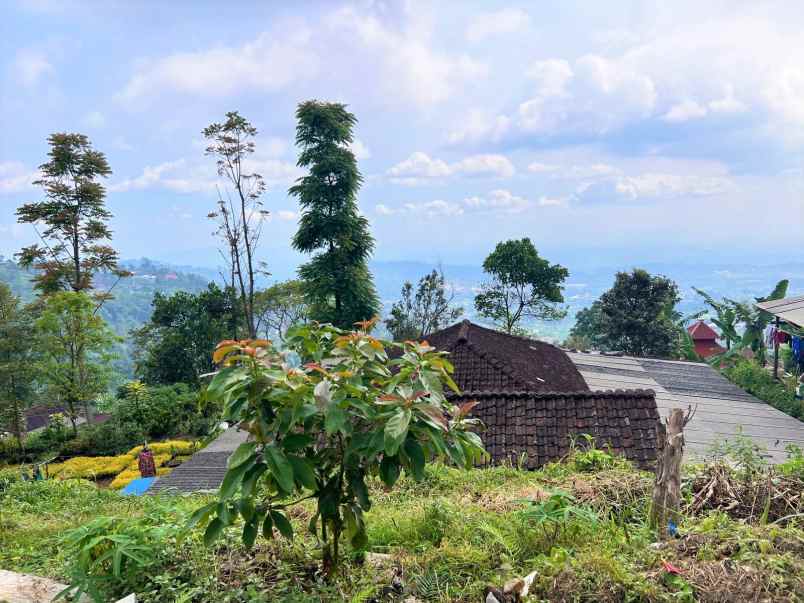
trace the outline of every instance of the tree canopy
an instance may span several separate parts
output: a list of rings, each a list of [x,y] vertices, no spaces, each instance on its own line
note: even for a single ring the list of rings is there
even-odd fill
[[[67,415],[75,428],[82,407],[89,420],[89,407],[94,397],[106,390],[110,374],[111,348],[118,340],[95,310],[95,304],[87,294],[82,292],[66,291],[52,294],[44,300],[41,314],[35,323],[41,356],[39,374],[42,381],[54,399],[67,406]]]
[[[604,344],[613,350],[617,350],[633,356],[645,356],[666,357],[674,355],[678,344],[678,327],[676,323],[678,316],[674,308],[680,299],[677,286],[672,280],[662,276],[654,276],[641,269],[634,269],[630,272],[617,272],[613,286],[600,297],[600,309],[603,330],[601,334]]]
[[[445,278],[442,272],[434,270],[419,280],[415,295],[412,283],[405,282],[401,291],[402,298],[394,303],[384,324],[395,341],[418,340],[451,324],[463,314],[463,308],[452,305],[454,293],[447,294]]]
[[[367,262],[375,246],[367,219],[358,212],[357,196],[362,180],[354,154],[350,148],[356,117],[342,104],[311,100],[300,104],[296,113],[297,120],[296,143],[300,150],[297,165],[309,171],[289,189],[289,193],[298,199],[302,212],[298,230],[293,239],[294,248],[301,252],[314,254],[311,260],[299,268],[299,272],[310,304],[310,317],[321,322],[329,322],[343,328],[352,328],[355,323],[371,319],[379,312],[379,303]]]
[[[206,290],[197,294],[178,292],[171,295],[156,293],[152,301],[153,311],[149,321],[134,332],[134,345],[136,356],[136,372],[148,385],[182,383],[198,386],[200,375],[213,371],[212,353],[215,346],[220,340],[233,338],[242,319],[236,293],[231,289],[222,289],[211,283]]]
[[[46,294],[63,290],[84,291],[93,288],[93,275],[99,271],[109,271],[124,277],[128,272],[118,269],[118,253],[106,242],[113,236],[106,222],[112,217],[105,204],[105,190],[99,179],[107,177],[112,173],[104,154],[94,149],[86,136],[81,134],[56,133],[49,137],[49,160],[40,166],[42,177],[33,183],[43,188],[46,199],[26,204],[17,209],[18,222],[45,228],[39,233],[42,243],[23,248],[17,255],[21,265],[38,269],[35,278],[37,288]]]
[[[500,328],[509,333],[514,331],[522,319],[555,320],[563,318],[567,312],[557,305],[564,301],[562,293],[564,282],[569,274],[568,270],[559,264],[551,264],[540,256],[529,238],[498,243],[495,249],[483,262],[484,272],[490,276],[491,280],[482,284],[481,291],[475,298],[475,307],[481,315],[494,321]]]

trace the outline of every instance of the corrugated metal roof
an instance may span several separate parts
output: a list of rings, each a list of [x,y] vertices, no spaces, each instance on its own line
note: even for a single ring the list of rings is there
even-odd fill
[[[798,326],[804,328],[804,295],[800,296],[790,297],[779,300],[773,300],[754,304],[757,308],[767,311],[780,319]]]
[[[591,389],[622,389],[645,388],[654,390],[660,416],[667,417],[672,408],[697,407],[697,412],[685,430],[685,438],[688,452],[695,456],[704,456],[715,442],[732,438],[740,431],[767,450],[770,462],[778,463],[787,459],[785,448],[789,443],[804,447],[804,423],[776,409],[752,396],[729,381],[707,364],[678,361],[652,360],[630,357],[568,352],[568,356],[572,359]]]

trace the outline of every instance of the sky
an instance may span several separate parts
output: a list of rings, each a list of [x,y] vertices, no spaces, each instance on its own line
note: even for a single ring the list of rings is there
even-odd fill
[[[252,163],[269,185],[263,201],[271,214],[264,229],[262,252],[269,265],[291,267],[300,259],[289,248],[300,210],[286,189],[302,172],[296,166],[294,111],[299,102],[312,98],[346,103],[358,119],[353,147],[365,180],[358,200],[376,239],[375,259],[479,264],[499,240],[528,236],[547,258],[571,265],[654,262],[780,262],[804,259],[804,8],[803,2],[627,2],[496,3],[490,2],[269,2],[5,0],[0,4],[0,253],[8,256],[35,239],[32,226],[15,224],[15,208],[42,195],[31,183],[48,155],[47,135],[61,131],[85,133],[110,162],[114,174],[106,181],[115,244],[123,258],[147,257],[183,264],[213,266],[218,262],[212,224],[206,217],[217,199],[214,159],[204,155],[203,128],[237,109],[259,129]]]

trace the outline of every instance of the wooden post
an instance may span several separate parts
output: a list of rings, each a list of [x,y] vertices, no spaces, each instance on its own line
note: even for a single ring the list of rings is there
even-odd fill
[[[778,338],[775,333],[773,342],[774,348],[774,378],[778,380],[779,356],[779,347]],[[778,330],[780,323],[780,319],[776,316],[775,323],[778,334]]]
[[[686,414],[680,409],[672,409],[665,425],[659,420],[657,426],[657,457],[656,474],[653,492],[650,519],[651,527],[658,530],[660,539],[667,539],[668,522],[671,518],[677,525],[681,495],[681,466],[684,444],[683,428],[695,414],[691,407]]]

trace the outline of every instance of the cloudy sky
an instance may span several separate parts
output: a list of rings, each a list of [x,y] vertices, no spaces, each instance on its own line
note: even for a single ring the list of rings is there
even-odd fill
[[[588,2],[534,3],[398,2],[316,3],[6,0],[0,8],[0,252],[8,255],[33,238],[28,226],[15,225],[14,208],[39,194],[30,184],[47,153],[46,136],[55,131],[82,131],[107,155],[115,174],[107,181],[116,245],[124,257],[147,257],[202,265],[216,262],[207,215],[215,200],[214,162],[203,154],[202,128],[236,108],[260,129],[254,163],[270,185],[264,201],[273,215],[265,231],[265,255],[277,264],[295,261],[288,248],[299,209],[285,191],[296,176],[293,109],[308,98],[346,102],[359,119],[354,149],[366,180],[359,201],[377,239],[377,259],[479,263],[498,240],[528,235],[547,256],[568,262],[733,261],[768,262],[804,258],[804,4],[793,2]]]

